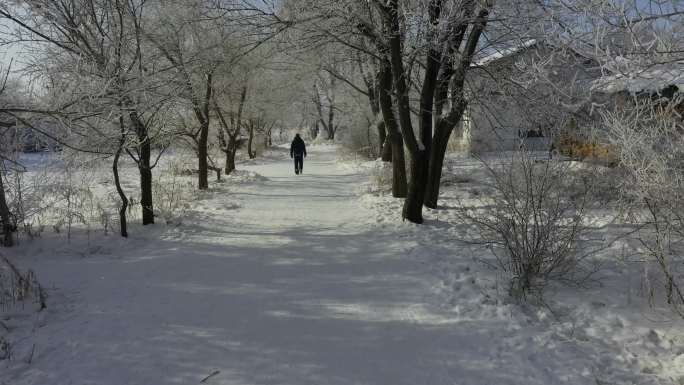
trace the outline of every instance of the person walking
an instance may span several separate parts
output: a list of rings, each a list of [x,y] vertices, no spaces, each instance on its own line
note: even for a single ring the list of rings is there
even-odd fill
[[[291,144],[290,151],[290,156],[294,159],[295,169],[295,173],[299,174],[303,172],[303,160],[307,155],[305,143],[298,133],[296,134],[294,139]]]

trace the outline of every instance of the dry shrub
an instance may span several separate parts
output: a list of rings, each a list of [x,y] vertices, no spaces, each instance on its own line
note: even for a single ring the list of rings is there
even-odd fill
[[[153,182],[153,200],[155,203],[155,216],[160,218],[167,224],[181,224],[186,212],[190,209],[191,202],[196,199],[196,193],[192,182],[187,179],[180,176],[172,166],[167,171],[161,171],[157,177]]]
[[[376,161],[373,168],[370,171],[370,192],[375,192],[390,193],[392,190],[392,183],[393,173],[392,164],[388,162]]]
[[[616,166],[619,161],[619,155],[617,147],[609,144],[606,144],[595,141],[579,139],[569,135],[565,135],[559,139],[555,145],[558,150],[562,155],[575,159],[593,162],[610,166]]]
[[[518,299],[525,299],[529,294],[541,295],[549,281],[558,281],[575,284],[581,283],[595,270],[586,259],[592,254],[581,245],[589,229],[585,223],[585,216],[592,203],[592,178],[576,178],[569,162],[547,161],[538,163],[531,154],[525,151],[519,151],[511,159],[503,160],[498,164],[485,164],[489,179],[487,186],[488,192],[476,204],[469,207],[462,205],[460,212],[462,217],[475,231],[472,241],[486,245],[496,258],[497,267],[509,277],[509,294]]]
[[[46,308],[46,296],[44,291],[38,282],[35,273],[31,270],[22,272],[4,256],[0,256],[0,310],[4,310],[19,303],[24,303],[32,301],[40,306],[40,310]]]

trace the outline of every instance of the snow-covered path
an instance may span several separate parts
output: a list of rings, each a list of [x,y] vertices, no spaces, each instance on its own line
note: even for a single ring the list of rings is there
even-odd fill
[[[133,228],[131,239],[97,235],[87,245],[82,235],[70,244],[46,237],[11,251],[22,268],[33,267],[50,294],[49,309],[33,320],[34,330],[25,338],[13,339],[13,360],[0,363],[0,385],[160,385],[171,384],[250,385],[254,384],[323,385],[514,385],[676,384],[684,353],[678,351],[677,329],[656,331],[643,326],[631,308],[627,316],[617,308],[630,296],[620,292],[623,280],[616,276],[617,289],[595,296],[572,294],[571,300],[555,307],[563,316],[555,320],[544,308],[527,308],[494,300],[498,283],[474,261],[472,251],[453,241],[458,228],[439,219],[449,210],[430,212],[428,224],[419,227],[397,221],[398,199],[371,197],[371,207],[358,198],[357,189],[369,177],[337,166],[334,147],[311,149],[303,175],[295,176],[284,151],[241,167],[238,177],[252,182],[218,184],[199,198],[180,227]],[[675,376],[668,382],[652,374],[669,370]]]
[[[42,281],[65,297],[70,306],[40,329],[36,355],[31,365],[15,372],[10,384],[195,384],[216,371],[220,371],[205,382],[209,384],[389,384],[452,383],[429,379],[443,374],[434,369],[453,359],[446,352],[434,349],[435,341],[448,341],[448,327],[439,316],[430,314],[424,305],[423,270],[419,263],[406,259],[406,250],[414,244],[373,228],[354,191],[364,177],[336,167],[334,150],[311,151],[303,175],[295,176],[289,160],[278,159],[247,167],[269,179],[231,188],[231,194],[218,191],[202,201],[187,225],[162,236],[163,241],[147,244],[141,239],[106,247],[95,257],[45,260],[45,255],[37,269]]]

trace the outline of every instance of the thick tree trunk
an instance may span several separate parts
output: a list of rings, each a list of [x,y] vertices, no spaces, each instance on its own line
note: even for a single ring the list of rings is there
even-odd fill
[[[403,210],[403,217],[414,223],[423,223],[422,208],[424,203],[429,170],[429,164],[432,147],[432,135],[434,98],[441,61],[441,51],[437,49],[431,32],[427,40],[432,45],[427,53],[425,71],[420,97],[419,142],[418,146],[411,151],[411,166],[408,194]],[[403,83],[398,89],[405,87],[405,81],[401,64],[400,47],[397,39],[393,38],[392,54],[393,70],[397,68],[398,78],[394,80]],[[436,29],[441,12],[441,0],[433,0],[430,4],[430,21]],[[400,97],[407,105],[408,99],[407,91],[402,91]]]
[[[422,209],[425,193],[425,186],[427,182],[428,160],[428,152],[421,150],[410,155],[410,175],[408,187],[408,193],[404,203],[402,215],[406,219],[414,223],[423,224]]]
[[[405,158],[403,139],[400,133],[397,131],[390,134],[389,141],[391,145],[393,177],[392,182],[392,196],[398,198],[404,198],[408,195],[407,186],[407,180]]]
[[[139,167],[141,190],[142,219],[142,224],[145,225],[154,224],[153,194],[152,187],[153,180],[152,173],[149,163],[149,157],[147,160],[147,164]]]
[[[146,125],[140,120],[136,112],[131,112],[130,117],[133,124],[134,124],[139,145],[139,153],[138,166],[140,177],[141,200],[142,212],[142,225],[154,224],[154,212],[152,186],[153,181],[151,163],[151,142]]]
[[[203,102],[201,106],[195,104],[195,114],[200,125],[199,137],[197,141],[198,147],[198,166],[199,170],[198,183],[198,187],[200,190],[204,190],[208,189],[208,173],[209,169],[208,160],[208,139],[210,120],[209,108],[212,100],[213,88],[213,74],[208,72],[206,80],[205,93]]]
[[[226,152],[226,157],[225,174],[228,175],[232,173],[236,169],[235,164],[235,159],[237,147],[235,140],[231,138],[228,148]]]
[[[1,244],[6,247],[12,247],[14,244],[12,228],[12,225],[10,221],[10,215],[9,208],[7,204],[5,192],[4,188],[3,175],[3,165],[0,159],[0,220],[2,223],[2,240]]]
[[[441,121],[436,128],[433,143],[432,152],[430,156],[430,163],[426,189],[424,202],[425,206],[433,209],[437,207],[439,195],[443,164],[449,140],[453,130],[454,125],[446,121]],[[465,108],[464,103],[458,110],[459,122]]]
[[[379,88],[378,97],[380,108],[388,135],[385,147],[391,148],[391,157],[393,170],[392,193],[394,197],[402,198],[407,196],[407,187],[406,170],[403,139],[398,126],[395,116],[391,98],[392,86],[392,76],[390,64],[387,60],[383,60],[381,71],[381,80]]]
[[[252,159],[256,158],[256,152],[252,150],[253,145],[254,133],[254,122],[250,122],[249,128],[248,149],[248,155],[250,159]]]
[[[198,142],[198,162],[199,174],[198,189],[203,190],[208,189],[208,124],[206,123],[201,126]]]
[[[386,21],[389,34],[389,54],[391,66],[391,72],[397,97],[397,107],[402,136],[410,154],[410,166],[411,170],[409,184],[403,211],[403,218],[417,224],[423,223],[422,211],[425,183],[427,176],[423,174],[427,169],[427,153],[418,141],[415,136],[411,119],[411,113],[408,84],[403,62],[402,51],[401,33],[397,1],[387,2],[389,10]]]

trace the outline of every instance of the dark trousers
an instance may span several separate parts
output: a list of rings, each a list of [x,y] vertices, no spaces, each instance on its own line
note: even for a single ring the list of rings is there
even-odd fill
[[[296,173],[300,173],[303,169],[303,162],[304,158],[303,155],[295,155],[294,158],[295,167],[295,171]]]

